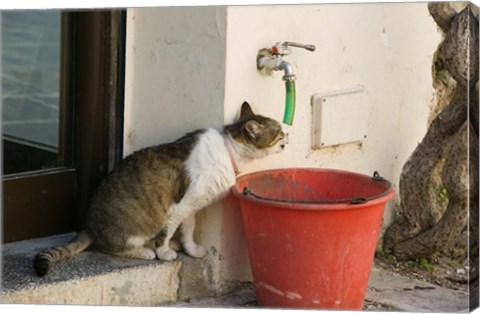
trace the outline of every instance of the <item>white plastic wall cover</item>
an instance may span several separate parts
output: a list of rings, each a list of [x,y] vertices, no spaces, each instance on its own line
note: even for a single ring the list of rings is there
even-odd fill
[[[312,148],[316,149],[348,143],[356,142],[360,142],[367,137],[368,119],[368,115],[369,111],[365,89],[361,86],[356,88],[318,94],[314,94],[311,99],[313,119]]]

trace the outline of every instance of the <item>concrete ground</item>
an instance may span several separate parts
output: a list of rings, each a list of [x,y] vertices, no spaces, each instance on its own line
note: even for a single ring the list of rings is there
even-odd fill
[[[465,292],[443,288],[443,287],[397,275],[385,269],[373,268],[371,273],[368,290],[367,291],[363,311],[424,312],[449,313],[450,312],[454,313],[469,312],[468,294]],[[220,307],[225,308],[258,308],[255,298],[255,293],[253,287],[249,287],[221,297],[213,298],[206,298],[177,303],[170,304],[170,306],[179,307],[189,307],[212,308]]]

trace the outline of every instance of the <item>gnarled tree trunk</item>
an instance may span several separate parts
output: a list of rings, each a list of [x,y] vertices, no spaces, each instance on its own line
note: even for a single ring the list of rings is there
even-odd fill
[[[400,214],[386,232],[384,238],[384,248],[390,250],[400,260],[428,258],[445,250],[462,234],[466,236],[467,223],[475,217],[478,221],[478,61],[478,21],[468,6],[458,13],[449,3],[429,3],[429,12],[445,34],[444,41],[440,44],[436,61],[455,81],[456,87],[452,98],[446,107],[438,113],[431,123],[426,134],[403,167],[400,179]],[[470,225],[470,237],[478,240],[478,225]],[[448,199],[440,197],[442,191],[448,191]],[[464,245],[467,251],[467,238]]]

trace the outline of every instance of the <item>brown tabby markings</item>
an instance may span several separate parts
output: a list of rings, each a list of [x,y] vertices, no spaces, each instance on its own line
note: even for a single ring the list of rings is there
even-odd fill
[[[83,231],[67,244],[47,249],[37,254],[34,263],[34,269],[39,276],[45,276],[54,262],[81,252],[91,245],[96,249],[117,255],[145,259],[156,258],[170,260],[176,257],[175,252],[169,250],[169,240],[181,223],[182,243],[187,254],[201,259],[206,253],[206,249],[194,243],[195,212],[217,199],[235,183],[235,174],[225,145],[223,136],[213,129],[202,129],[188,134],[172,143],[164,144],[143,149],[125,158],[100,185],[93,197],[90,207],[87,213]],[[281,151],[286,145],[285,135],[278,122],[272,119],[254,114],[247,102],[242,105],[239,121],[223,129],[231,144],[240,163]]]
[[[83,229],[94,239],[93,244],[95,248],[113,253],[124,251],[128,238],[133,234],[149,238],[160,230],[165,220],[166,210],[174,203],[179,203],[183,197],[190,183],[190,179],[185,171],[184,164],[196,142],[199,136],[205,130],[198,130],[188,134],[172,143],[160,145],[143,149],[127,157],[121,164],[118,169],[104,180],[94,196],[90,210],[86,219],[87,223]]]

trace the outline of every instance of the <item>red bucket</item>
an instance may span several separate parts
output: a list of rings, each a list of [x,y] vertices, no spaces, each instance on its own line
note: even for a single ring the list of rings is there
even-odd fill
[[[391,184],[376,173],[371,177],[346,171],[304,168],[293,168],[263,171],[245,175],[238,178],[236,184],[232,189],[234,195],[239,199],[258,304],[262,306],[297,308],[338,309],[358,309],[362,308],[386,202],[392,198],[394,194]]]

